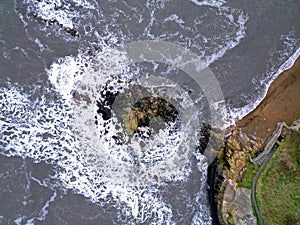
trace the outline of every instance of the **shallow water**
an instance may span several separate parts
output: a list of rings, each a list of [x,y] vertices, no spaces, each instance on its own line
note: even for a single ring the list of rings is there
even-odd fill
[[[299,54],[300,40],[300,4],[295,1],[266,0],[262,1],[217,1],[211,0],[175,1],[104,1],[88,0],[64,1],[54,0],[44,1],[14,0],[0,3],[0,103],[1,107],[0,116],[0,224],[211,224],[210,210],[207,199],[206,171],[208,163],[205,157],[195,151],[195,132],[203,121],[211,122],[213,117],[210,113],[210,100],[206,94],[209,89],[202,90],[189,75],[176,67],[178,60],[172,59],[169,65],[153,61],[127,64],[127,55],[118,48],[135,41],[158,40],[182,46],[197,55],[203,66],[208,66],[218,83],[212,89],[220,86],[225,102],[225,108],[217,104],[215,110],[222,115],[218,124],[223,127],[232,123],[234,119],[251,111],[263,96],[269,83],[284,69],[290,66]],[[112,118],[108,120],[97,114],[96,103],[100,92],[107,87],[116,92],[139,96],[131,85],[143,86],[149,96],[161,96],[176,106],[180,114],[181,127],[179,131],[170,125],[146,138],[126,134],[119,112],[125,108],[113,108]],[[84,98],[76,102],[73,97],[74,91]],[[114,138],[117,133],[121,145]],[[171,60],[165,54],[163,60]],[[95,126],[95,115],[98,122]]]

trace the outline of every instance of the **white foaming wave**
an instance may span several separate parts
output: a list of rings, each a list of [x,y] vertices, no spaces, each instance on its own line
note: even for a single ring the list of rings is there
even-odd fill
[[[72,99],[72,90],[75,90],[78,82],[83,78],[82,73],[87,71],[89,69],[82,65],[86,62],[90,67],[90,60],[79,54],[78,56],[74,57],[68,56],[64,58],[53,64],[48,72],[49,78],[54,85],[57,91],[62,94],[63,97],[67,99]],[[247,20],[247,16],[243,15],[243,13],[222,6],[225,5],[219,3],[215,4],[214,1],[204,1],[208,6],[208,2],[212,6],[214,3],[216,7],[223,7],[220,12],[227,18],[229,22],[238,28],[235,33],[234,38],[228,39],[225,44],[217,46],[214,51],[214,54],[208,57],[206,55],[204,50],[203,52],[203,57],[206,57],[207,66],[208,65],[225,54],[225,52],[234,47],[238,44],[245,34],[245,24]],[[65,185],[70,188],[79,187],[81,182],[79,181],[75,184],[70,185],[68,179],[70,178],[73,168],[67,171],[69,173],[62,177],[62,180],[65,180]],[[97,195],[91,192],[84,195],[86,196],[93,196],[93,199],[97,199]],[[67,73],[75,75],[75,79],[68,79]],[[88,184],[83,187],[77,189],[85,189],[90,190]],[[179,17],[178,17],[176,22],[183,24]],[[73,165],[75,168],[76,161],[75,159]],[[136,210],[133,204],[131,208]],[[61,73],[57,71],[64,71]],[[91,181],[86,180],[87,183]],[[61,16],[58,13],[57,16]],[[81,167],[84,168],[84,165]]]
[[[119,199],[123,202],[129,201],[132,215],[128,214],[128,208],[122,208],[118,216],[120,221],[122,221],[122,217],[126,216],[127,217],[133,216],[135,218],[132,220],[126,221],[126,224],[142,224],[146,222],[150,222],[153,224],[164,224],[168,223],[172,224],[172,211],[170,205],[166,203],[159,198],[159,194],[160,190],[152,187],[147,189],[135,189],[132,193],[128,193],[128,189],[124,194],[124,191],[117,192],[113,195],[114,199]],[[157,213],[157,216],[153,217],[152,213]],[[130,199],[128,199],[128,194],[131,194]]]
[[[171,29],[167,34],[157,34],[151,33],[151,29],[155,27],[156,15],[153,10],[149,24],[145,28],[144,35],[151,39],[158,39],[167,41],[171,40],[178,44],[186,46],[191,49],[202,58],[205,63],[205,66],[208,66],[216,60],[222,57],[225,53],[239,44],[246,34],[246,23],[248,20],[248,16],[241,10],[226,6],[226,1],[217,1],[213,0],[209,1],[198,1],[194,0],[193,3],[200,7],[209,6],[208,13],[213,13],[217,19],[215,20],[217,24],[211,26],[205,23],[205,17],[196,17],[193,22],[186,23],[184,19],[180,15],[173,13],[167,16],[162,20],[163,26],[168,27],[169,22],[173,28],[174,24],[181,28],[172,33]],[[209,30],[215,32],[217,29],[219,33],[205,33]],[[206,27],[203,31],[202,27]],[[185,35],[181,34],[185,32]],[[215,27],[218,26],[218,29]]]
[[[126,65],[124,55],[120,54],[117,50],[109,50],[108,52],[100,54],[84,77],[81,77],[82,81],[78,82],[77,75],[80,68],[73,70],[67,69],[72,66],[68,57],[60,64],[54,63],[49,71],[49,77],[58,91],[68,99],[70,99],[72,91],[76,90],[79,95],[84,97],[88,101],[75,101],[74,115],[75,131],[82,150],[82,155],[92,162],[96,169],[107,175],[106,178],[103,174],[103,179],[114,179],[118,182],[132,182],[132,177],[135,172],[132,167],[135,162],[130,149],[134,149],[134,155],[139,156],[140,163],[151,162],[156,159],[163,159],[172,151],[172,155],[176,154],[175,160],[172,164],[167,164],[170,168],[163,179],[171,179],[184,176],[178,176],[178,165],[176,160],[190,151],[176,150],[181,146],[186,149],[190,146],[184,140],[192,137],[191,129],[193,117],[189,118],[189,121],[181,131],[172,133],[167,129],[153,136],[153,139],[143,140],[135,134],[128,142],[129,138],[120,122],[116,117],[106,120],[97,114],[96,102],[100,98],[99,93],[108,80],[116,74],[120,74],[117,79],[111,79],[112,84],[109,82],[110,92],[121,91],[128,85],[131,75],[123,72]],[[193,105],[188,99],[188,95],[182,92],[178,93],[172,87],[168,95],[168,91],[164,93],[168,98],[184,99],[178,102],[183,109],[186,105]],[[144,167],[139,171],[140,175],[147,176],[153,172],[159,179],[162,175],[159,171],[155,171],[155,167]],[[129,144],[123,145],[118,145],[115,140],[116,134],[122,135]],[[161,92],[158,87],[150,87],[155,90],[153,94],[166,91],[164,85]],[[95,115],[99,125],[95,126],[94,119]],[[145,146],[142,149],[140,145],[142,141]],[[101,164],[101,169],[97,167]],[[144,174],[144,169],[148,174]],[[79,60],[70,60],[73,62]],[[73,86],[77,83],[77,87]],[[180,90],[178,86],[176,90]],[[120,172],[124,170],[124,174]]]
[[[180,25],[185,23],[184,20],[179,17],[177,16],[179,15],[173,14],[168,17],[163,20],[166,21],[174,21],[178,24]]]
[[[68,129],[70,116],[69,113],[62,103],[57,102],[57,104],[53,103],[49,106],[47,100],[43,97],[31,101],[21,88],[9,84],[9,88],[0,88],[0,97],[2,101],[2,110],[0,115],[1,129],[1,145],[5,149],[0,153],[10,156],[14,156],[29,157],[40,162],[40,155],[47,162],[54,162],[62,155],[57,151],[54,155],[55,148],[67,148],[72,146],[72,132]],[[64,135],[63,140],[59,137],[61,133]]]
[[[297,38],[294,30],[291,30],[288,34],[284,35],[281,35],[281,38],[283,50],[271,50],[270,54],[270,60],[267,73],[265,77],[259,81],[261,85],[267,85],[267,87],[277,78],[280,73],[289,68],[290,68],[298,56],[298,53],[300,42],[299,38],[298,40]],[[273,62],[273,59],[278,57],[279,54],[279,58],[280,62],[278,63]],[[283,64],[281,63],[284,62]]]
[[[48,213],[48,210],[50,203],[54,201],[57,195],[57,193],[55,190],[53,194],[50,198],[44,205],[40,211],[38,216],[36,217],[34,217],[28,220],[27,221],[25,225],[34,225],[34,221],[38,220],[41,221],[45,220],[46,217]]]
[[[238,45],[245,36],[246,34],[246,27],[245,25],[248,20],[248,16],[244,15],[241,11],[236,20],[234,20],[234,18],[233,14],[237,12],[237,11],[228,7],[223,7],[221,13],[232,23],[236,25],[239,29],[237,31],[235,35],[235,39],[227,40],[224,45],[222,45],[218,46],[218,49],[215,54],[214,54],[209,57],[208,56],[207,65],[208,66],[215,61],[220,58],[228,51],[232,49]]]
[[[87,9],[94,10],[97,6],[96,2],[91,3],[91,2],[79,0],[71,1],[73,2],[61,0],[51,0],[49,1],[43,0],[39,1],[24,1],[29,5],[27,13],[35,12],[37,17],[41,18],[48,21],[56,21],[61,25],[66,28],[70,28],[73,29],[74,27],[74,18],[77,18],[79,16],[79,12],[75,10],[76,7],[81,8],[81,7]]]
[[[270,81],[268,85],[269,86],[278,76],[279,75],[284,71],[291,68],[296,60],[298,57],[299,59],[300,53],[300,46],[295,52],[286,62],[282,64],[278,70],[274,75]]]
[[[156,222],[156,224],[164,224],[172,219],[172,211],[169,205],[160,199],[159,194],[159,190],[153,187],[149,189],[137,188],[127,188],[123,186],[106,186],[101,179],[101,173],[92,170],[83,163],[79,153],[74,152],[71,148],[74,140],[70,135],[66,135],[69,131],[63,128],[63,121],[68,122],[68,116],[60,113],[63,109],[55,109],[53,104],[48,105],[41,101],[35,104],[31,107],[32,103],[25,97],[24,93],[18,92],[13,86],[8,89],[0,89],[1,96],[5,93],[6,100],[5,104],[7,108],[3,108],[1,112],[7,112],[7,115],[1,115],[1,131],[13,130],[12,135],[4,134],[10,140],[8,145],[2,145],[6,148],[0,153],[10,157],[11,155],[34,158],[36,162],[45,161],[49,163],[57,164],[63,169],[60,173],[56,175],[59,180],[63,182],[65,188],[75,189],[78,194],[81,194],[95,202],[106,201],[108,196],[112,197],[115,201],[119,201],[126,204],[126,208],[119,209],[129,217],[134,217],[128,221],[133,221],[132,224],[141,223],[147,219]],[[56,120],[56,126],[45,122],[47,120]],[[17,140],[22,143],[17,143],[11,140],[13,136]],[[42,134],[48,136],[46,140],[41,138]],[[14,126],[18,126],[19,133],[15,131]],[[158,215],[154,218],[151,217],[156,213]],[[6,123],[2,123],[5,116]],[[11,104],[19,108],[14,108]],[[28,118],[23,117],[28,114]],[[59,128],[61,132],[56,132]],[[12,119],[7,116],[11,115]]]
[[[48,37],[54,35],[64,39],[64,41],[75,41],[83,36],[88,37],[93,36],[95,31],[95,23],[101,20],[101,12],[99,4],[96,0],[77,0],[73,1],[63,0],[50,0],[32,1],[28,0],[20,1],[14,0],[15,8],[16,12],[23,24],[28,37],[31,41],[35,42],[37,28],[45,33]]]
[[[83,78],[84,74],[89,68],[90,63],[89,62],[90,58],[83,54],[79,54],[77,57],[67,56],[63,58],[58,59],[56,63],[51,64],[50,69],[47,71],[49,75],[48,78],[53,85],[54,83],[54,86],[58,92],[63,96],[61,97],[68,99],[72,98],[72,91],[76,89],[76,84]],[[69,78],[70,74],[72,74],[73,78],[71,79]],[[87,66],[82,66],[82,65],[86,65]],[[63,82],[65,83],[60,83]]]
[[[162,221],[162,218],[171,218],[172,215],[171,210],[157,195],[158,190],[154,188],[150,190],[120,186],[110,186],[104,183],[99,172],[94,170],[86,165],[79,152],[75,148],[75,140],[69,126],[71,122],[70,119],[72,112],[65,108],[61,102],[49,102],[45,99],[35,102],[30,101],[23,91],[13,86],[9,86],[9,88],[0,88],[0,98],[4,99],[0,116],[0,125],[1,131],[0,136],[1,149],[0,154],[8,156],[13,156],[30,157],[36,162],[45,161],[61,168],[59,174],[55,174],[65,188],[72,189],[90,199],[94,202],[101,204],[106,201],[111,201],[107,198],[112,196],[114,200],[126,204],[126,212],[129,217],[133,217],[134,222],[142,220],[157,212],[157,219]],[[142,212],[142,208],[149,211]],[[162,222],[157,224],[164,224]]]
[[[166,4],[171,0],[147,0],[146,2],[146,6],[151,9],[161,9],[165,8]]]
[[[172,211],[171,206],[162,200],[159,195],[160,190],[154,187],[149,188],[137,187],[133,187],[108,183],[108,178],[103,177],[103,171],[99,170],[99,166],[95,167],[90,161],[93,157],[87,157],[87,153],[78,147],[78,135],[74,135],[73,127],[75,118],[72,106],[73,102],[71,99],[73,89],[77,87],[76,85],[82,78],[81,72],[86,70],[86,64],[89,63],[88,69],[92,69],[91,62],[93,60],[88,60],[84,54],[76,57],[66,57],[54,63],[48,71],[49,78],[63,98],[55,101],[41,97],[34,100],[29,96],[22,89],[12,85],[7,88],[0,88],[0,98],[4,100],[2,110],[0,114],[0,142],[3,149],[0,153],[9,156],[31,157],[35,162],[43,161],[58,166],[60,171],[56,176],[65,188],[71,189],[97,203],[104,204],[112,197],[116,201],[121,203],[122,207],[117,205],[121,211],[126,213],[128,217],[128,224],[142,223],[142,221],[156,221],[156,224],[165,224],[167,220],[172,225]],[[190,169],[188,165],[181,173],[175,173],[173,179],[179,181],[185,182],[190,173]],[[209,218],[206,206],[196,211],[201,215]],[[111,77],[110,71],[104,69],[99,77]],[[199,160],[199,169],[204,170],[203,166],[206,161],[203,156]],[[116,165],[110,165],[111,159],[107,157],[103,161],[107,167]],[[202,188],[198,195],[204,195]],[[52,94],[50,93],[44,93],[46,97]],[[116,64],[109,64],[115,68]],[[104,79],[97,82],[103,82],[107,80]],[[115,62],[121,59],[116,58]]]
[[[160,10],[164,10],[166,4],[169,4],[168,1],[147,1],[146,5],[150,10],[150,19],[149,24],[145,26],[143,35],[133,38],[143,39],[146,37],[149,39],[156,39],[178,41],[179,44],[185,44],[190,43],[188,47],[191,47],[197,50],[203,61],[205,61],[207,66],[224,55],[229,50],[233,48],[239,44],[241,39],[245,36],[246,24],[248,17],[242,11],[226,6],[226,1],[216,1],[212,0],[198,1],[191,1],[198,6],[209,6],[214,10],[216,15],[224,18],[217,21],[222,21],[221,27],[227,26],[226,34],[219,35],[207,36],[195,31],[193,27],[197,24],[188,27],[184,20],[175,14],[169,15],[164,19],[166,23],[171,22],[177,23],[183,30],[188,30],[196,33],[184,38],[181,32],[172,33],[171,30],[168,35],[162,34],[155,34],[151,33],[151,29],[155,27],[156,16],[156,12]],[[112,32],[120,36],[119,39],[128,39],[119,24],[110,24],[113,26],[109,26],[110,23],[115,23],[115,18],[110,18],[110,15],[103,15],[97,2],[85,0],[86,1],[75,1],[73,5],[69,1],[56,0],[38,2],[26,1],[27,7],[27,14],[34,12],[41,18],[45,20],[55,20],[65,28],[78,28],[83,27],[85,32],[84,36],[92,36],[100,41],[106,38],[101,37],[97,31],[98,26],[104,36],[104,32],[110,41]],[[194,42],[198,39],[207,39],[207,44],[198,44]],[[75,40],[67,35],[63,35],[66,40]],[[116,25],[121,29],[116,30],[110,30]],[[40,29],[45,29],[51,26],[44,26]],[[61,33],[54,31],[56,35],[62,35]],[[86,11],[94,15],[86,15]],[[114,15],[118,18],[120,15]],[[85,19],[90,16],[89,20]],[[130,31],[128,36],[131,36]],[[20,18],[22,16],[19,12]],[[108,25],[106,27],[103,23]],[[136,17],[141,17],[136,15]]]
[[[227,18],[229,24],[230,24],[236,28],[236,31],[233,38],[226,40],[224,44],[217,47],[214,54],[209,57],[208,58],[207,63],[208,61],[207,66],[208,66],[215,61],[220,58],[228,51],[233,48],[237,46],[246,35],[246,23],[249,19],[247,15],[245,15],[242,11],[225,6],[220,6],[219,9],[219,13],[225,17],[226,18]]]
[[[194,3],[199,6],[204,6],[219,7],[223,6],[226,2],[225,0],[190,0]]]

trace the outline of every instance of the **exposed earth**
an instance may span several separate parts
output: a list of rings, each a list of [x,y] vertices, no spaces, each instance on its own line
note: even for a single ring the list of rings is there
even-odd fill
[[[254,110],[244,117],[236,122],[236,126],[232,126],[228,128],[222,146],[217,155],[217,159],[216,180],[214,188],[218,214],[220,224],[257,224],[256,217],[253,211],[250,196],[251,192],[249,189],[251,186],[252,178],[256,173],[260,165],[254,165],[251,160],[262,152],[267,144],[274,144],[274,136],[279,122],[284,122],[289,126],[300,117],[300,57],[294,63],[293,67],[280,74],[271,84],[265,97],[259,105]],[[280,136],[284,141],[285,134],[281,132]],[[282,141],[277,139],[278,133],[275,142]],[[287,133],[287,129],[282,129]]]
[[[274,80],[269,89],[266,96],[256,109],[244,117],[236,123],[237,127],[247,134],[256,136],[258,138],[262,138],[266,140],[269,136],[271,136],[276,127],[278,122],[284,121],[289,125],[295,120],[300,117],[300,57],[295,62],[292,68],[287,70],[282,73]]]

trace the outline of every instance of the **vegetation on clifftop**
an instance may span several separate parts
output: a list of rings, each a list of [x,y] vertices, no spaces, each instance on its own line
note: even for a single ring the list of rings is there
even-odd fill
[[[238,183],[238,186],[241,187],[249,189],[251,189],[252,185],[252,181],[258,171],[260,167],[260,165],[256,165],[251,162],[250,159],[247,159],[246,164],[246,171],[243,177],[241,182]]]
[[[258,204],[265,224],[274,224],[272,225],[281,224],[300,224],[300,193],[299,189],[300,185],[300,134],[296,132],[293,132],[289,135],[282,142],[259,179],[257,183],[257,187],[256,192]]]

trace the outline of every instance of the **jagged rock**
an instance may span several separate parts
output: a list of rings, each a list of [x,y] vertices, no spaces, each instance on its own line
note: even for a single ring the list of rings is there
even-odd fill
[[[231,149],[233,149],[237,151],[240,151],[241,149],[240,143],[234,138],[236,137],[232,135],[232,137],[231,135],[227,142],[227,147]]]
[[[263,144],[262,140],[258,140],[252,137],[247,135],[241,131],[236,129],[232,131],[232,135],[227,139],[227,148],[233,149],[236,151],[242,151],[248,154],[254,154],[261,148]]]
[[[226,178],[234,180],[236,182],[240,181],[242,178],[242,172],[246,165],[246,156],[244,152],[240,151],[232,151],[231,149],[230,155],[226,155],[226,161],[228,162],[229,166],[226,166],[224,169],[224,173],[225,171]]]
[[[178,112],[174,106],[164,99],[159,97],[147,97],[141,99],[132,106],[130,110],[127,114],[123,114],[122,117],[125,128],[128,135],[132,135],[134,132],[141,131],[141,127],[147,128],[148,132],[149,130],[150,121],[158,117],[162,118],[162,121],[166,123],[166,124],[170,122],[175,122],[178,116]]]
[[[218,163],[216,172],[218,176],[223,178],[219,181],[220,185],[217,201],[219,220],[221,224],[247,224],[247,217],[252,221],[248,224],[254,224],[255,219],[253,216],[250,199],[250,192],[242,191],[238,188],[237,183],[241,181],[246,170],[246,164],[247,158],[249,158],[262,148],[263,144],[263,141],[254,137],[248,135],[233,127],[231,130],[227,131],[230,135],[225,135],[226,139],[223,143],[217,155],[217,159]],[[245,211],[237,205],[242,204],[238,198],[247,199],[247,204]]]
[[[228,210],[228,213],[227,211],[228,215],[227,220],[228,224],[233,224],[231,225],[235,224],[234,221],[234,217],[236,216],[236,212],[234,208],[230,207]]]
[[[237,182],[241,181],[243,175],[245,171],[246,163],[247,158],[252,156],[262,148],[263,144],[262,140],[256,140],[252,137],[249,136],[237,129],[231,130],[231,134],[224,143],[221,151],[218,156],[218,160],[223,161],[224,169],[224,173],[227,179],[231,179]]]
[[[224,136],[224,131],[223,131],[220,129],[215,128],[211,128],[210,132],[205,144],[201,145],[202,142],[200,140],[200,147],[201,147],[205,146],[204,151],[201,152],[207,157],[209,165],[212,162],[218,153],[220,151],[218,151],[221,147],[223,142]]]

